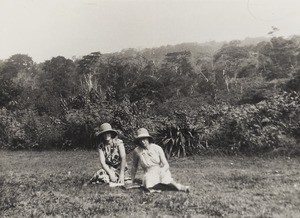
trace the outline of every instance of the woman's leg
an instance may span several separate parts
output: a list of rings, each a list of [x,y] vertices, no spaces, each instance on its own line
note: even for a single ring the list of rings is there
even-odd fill
[[[175,188],[176,190],[181,191],[188,192],[190,191],[190,187],[189,186],[185,186],[178,183],[173,179],[169,170],[165,171],[164,171],[160,173],[160,175],[161,183],[166,184]]]
[[[176,182],[173,180],[174,181],[170,182],[170,185],[174,186],[178,191],[189,192],[190,191],[190,187],[189,186],[185,186]]]
[[[88,184],[94,184],[102,182],[107,183],[109,183],[109,177],[105,170],[103,169],[101,169],[97,171],[89,181],[84,184],[85,187]]]

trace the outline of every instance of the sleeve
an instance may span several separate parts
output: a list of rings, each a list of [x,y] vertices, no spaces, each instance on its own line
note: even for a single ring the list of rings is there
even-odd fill
[[[103,150],[103,145],[104,144],[100,143],[98,145],[97,143],[97,147],[99,150]]]
[[[123,140],[119,139],[117,139],[116,138],[115,143],[118,147],[122,145],[124,146],[124,144]]]
[[[160,146],[156,144],[154,144],[155,150],[158,154],[159,153],[163,152],[164,154],[164,152],[161,146]]]

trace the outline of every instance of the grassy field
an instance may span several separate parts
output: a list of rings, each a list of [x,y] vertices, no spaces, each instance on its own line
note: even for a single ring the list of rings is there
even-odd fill
[[[147,193],[140,189],[125,190],[119,187],[113,188],[103,185],[90,185],[82,188],[83,183],[87,181],[97,169],[98,163],[97,151],[83,151],[61,152],[56,151],[34,152],[16,152],[0,151],[0,217],[111,217],[206,217],[210,216],[217,217],[300,217],[300,159],[278,158],[274,159],[241,157],[195,157],[170,160],[171,171],[175,179],[183,184],[192,186],[191,193],[186,193],[171,191],[164,191],[160,193]],[[137,176],[141,179],[141,170]],[[128,161],[130,167],[130,155]]]

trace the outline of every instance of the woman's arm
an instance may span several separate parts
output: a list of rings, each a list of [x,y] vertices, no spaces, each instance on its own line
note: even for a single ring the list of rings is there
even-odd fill
[[[160,146],[158,146],[158,151],[160,158],[162,166],[162,171],[167,171],[169,169],[169,165],[167,160],[165,156],[165,154]]]
[[[133,153],[132,161],[131,174],[131,178],[132,182],[134,182],[136,174],[138,167],[139,160],[137,152],[134,150]]]
[[[111,181],[115,182],[117,180],[117,176],[116,178],[115,174],[109,167],[106,163],[105,161],[105,157],[103,151],[100,149],[98,149],[99,153],[100,165],[101,163],[102,168],[106,171],[109,176]]]
[[[126,155],[125,148],[123,143],[120,143],[119,146],[119,152],[121,160],[120,174],[119,177],[118,182],[120,183],[124,183],[124,174],[126,163]]]

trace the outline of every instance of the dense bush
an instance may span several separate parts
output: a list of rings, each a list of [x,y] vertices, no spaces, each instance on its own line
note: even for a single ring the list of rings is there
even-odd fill
[[[13,82],[9,80],[5,80],[0,78],[0,85],[1,83],[0,90],[0,107],[5,106],[9,106],[10,102],[11,104],[17,96],[21,93],[21,88],[13,83]]]
[[[133,103],[130,102],[126,96],[121,102],[103,102],[99,104],[96,104],[89,102],[82,109],[72,109],[67,111],[63,119],[65,123],[64,128],[65,129],[64,136],[65,141],[63,148],[67,149],[74,148],[95,148],[97,142],[94,136],[95,129],[105,122],[107,122],[111,124],[113,128],[117,130],[120,138],[124,141],[127,152],[131,151],[134,148],[133,141],[136,129],[142,127],[148,128],[149,130],[154,129],[155,124],[154,120],[158,120],[160,118],[151,118],[148,114],[150,104],[147,100],[143,100]]]
[[[22,124],[24,122],[26,135],[30,138],[31,143],[27,146],[34,149],[52,149],[61,148],[64,138],[64,123],[59,119],[52,116],[48,116],[44,114],[42,115],[38,115],[38,112],[30,110],[22,113],[20,117]]]
[[[64,117],[65,127],[65,131],[64,135],[65,139],[65,144],[62,146],[66,149],[75,148],[95,148],[96,144],[94,136],[94,129],[99,126],[104,122],[110,122],[112,115],[110,110],[106,108],[102,107],[102,108],[98,105],[91,104],[86,107],[82,109],[77,110],[73,109],[67,112],[67,113]]]
[[[25,129],[23,124],[16,119],[17,115],[8,110],[4,108],[3,108],[1,109],[0,110],[0,140],[1,146],[5,148],[16,149],[24,148],[30,141],[29,141],[25,132]]]
[[[282,147],[293,150],[299,148],[300,108],[299,93],[294,92],[292,93],[283,93],[272,97],[255,105],[249,104],[238,106],[223,105],[213,106],[203,106],[199,112],[198,119],[203,120],[199,124],[202,128],[202,139],[211,146],[234,152],[240,152],[248,154],[260,153]]]
[[[4,108],[0,110],[1,147],[13,149],[29,148],[34,149],[49,149],[53,148],[68,149],[82,148],[87,149],[95,148],[96,143],[93,130],[104,122],[110,122],[119,132],[120,138],[124,140],[127,152],[131,151],[135,146],[133,142],[136,130],[141,127],[146,127],[155,138],[156,143],[162,146],[168,158],[175,156],[184,156],[209,151],[219,151],[230,153],[256,154],[271,151],[275,149],[284,149],[290,153],[296,152],[300,149],[299,145],[300,139],[300,97],[298,92],[284,92],[273,96],[256,104],[248,104],[232,106],[227,103],[213,105],[207,104],[199,105],[195,108],[188,108],[181,112],[175,111],[167,116],[150,116],[149,112],[151,105],[146,106],[147,102],[132,103],[125,99],[121,102],[112,104],[102,105],[88,103],[83,108],[67,110],[63,118],[57,118],[46,115],[39,115],[35,110],[19,110],[13,112]],[[143,107],[145,111],[142,113],[139,107]]]
[[[38,113],[32,110],[20,110],[12,112],[4,108],[0,110],[0,126],[1,136],[0,141],[2,147],[12,149],[48,149],[61,147],[63,140],[63,124],[58,118],[51,117],[44,115],[39,117]]]
[[[136,130],[141,127],[147,128],[165,150],[168,157],[175,156],[183,156],[207,151],[217,152],[254,154],[279,149],[295,151],[299,148],[299,74],[300,70],[299,53],[300,44],[299,37],[287,39],[273,37],[272,39],[250,46],[244,46],[241,41],[234,41],[224,44],[209,44],[201,48],[194,45],[169,46],[164,48],[151,49],[146,52],[132,49],[113,54],[103,54],[96,52],[76,60],[71,60],[60,56],[36,65],[28,55],[18,54],[0,63],[0,144],[1,148],[18,149],[24,148],[33,149],[94,149],[97,143],[93,132],[102,122],[108,122],[119,131],[119,136],[124,142],[128,153],[135,147],[133,141]]]

